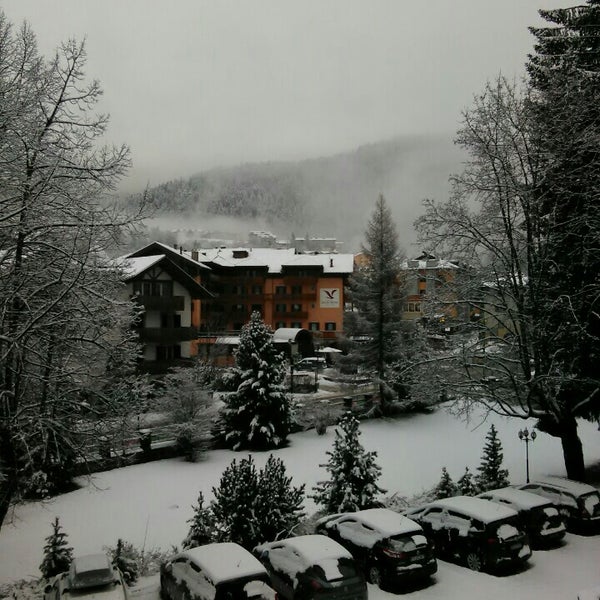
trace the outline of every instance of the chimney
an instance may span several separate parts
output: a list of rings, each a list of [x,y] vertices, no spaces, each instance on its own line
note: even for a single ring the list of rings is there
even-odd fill
[[[193,249],[191,252],[191,258],[196,261],[198,261],[199,256],[198,251],[197,249]]]
[[[181,256],[183,253],[183,246],[180,246],[179,251]]]
[[[334,266],[334,262],[333,258],[330,258],[330,265],[328,266],[332,267]]]

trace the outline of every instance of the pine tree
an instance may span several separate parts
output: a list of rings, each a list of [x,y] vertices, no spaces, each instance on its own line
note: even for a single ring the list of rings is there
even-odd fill
[[[476,495],[478,492],[477,486],[475,484],[473,475],[468,467],[465,467],[465,471],[463,475],[457,480],[456,484],[461,495],[472,496]]]
[[[501,468],[503,459],[502,445],[497,435],[497,431],[493,423],[486,437],[486,442],[480,464],[478,468],[479,473],[476,477],[477,487],[482,491],[505,487],[509,485],[508,470]]]
[[[349,295],[356,311],[349,315],[349,329],[356,335],[363,335],[367,341],[354,349],[353,354],[358,355],[361,364],[375,371],[379,382],[379,390],[383,411],[390,396],[390,388],[387,378],[388,367],[399,358],[401,345],[402,309],[404,294],[400,274],[400,252],[397,233],[391,212],[383,196],[380,194],[365,233],[365,243],[362,248],[367,261],[351,276]]]
[[[220,412],[219,424],[224,433],[224,439],[227,446],[237,450],[246,448],[259,449],[277,448],[285,444],[290,430],[291,420],[290,401],[284,390],[282,383],[285,375],[283,355],[277,350],[272,342],[272,333],[262,320],[258,312],[254,312],[249,323],[243,327],[240,336],[240,342],[236,356],[236,363],[241,375],[241,382],[236,391],[225,398],[225,406]]]
[[[457,488],[450,476],[445,466],[442,469],[442,474],[440,480],[434,490],[434,498],[439,499],[448,498],[456,495]]]
[[[112,553],[112,563],[122,574],[126,584],[129,586],[133,586],[136,582],[138,578],[138,566],[135,559],[135,549],[131,543],[125,542],[119,537],[116,548]]]
[[[235,542],[248,549],[252,549],[258,542],[257,537],[255,514],[255,503],[260,491],[257,471],[252,456],[239,461],[233,460],[223,473],[218,487],[213,489],[214,499],[211,503],[211,508],[215,521],[215,532],[217,541],[230,541]]]
[[[200,491],[198,496],[197,505],[192,507],[194,511],[193,516],[187,521],[190,525],[188,533],[182,544],[182,548],[186,549],[211,543],[215,541],[215,536],[214,529],[215,521],[214,516],[210,507],[204,507],[204,497],[202,492]]]
[[[46,543],[43,550],[43,560],[40,566],[40,570],[44,578],[48,579],[52,577],[68,570],[73,558],[73,548],[67,545],[67,535],[62,529],[57,516],[52,524],[53,531],[51,535],[46,538]]]
[[[330,474],[330,480],[319,482],[313,489],[315,493],[312,498],[328,512],[333,513],[360,510],[377,506],[377,495],[384,491],[376,483],[380,476],[381,468],[375,463],[377,452],[367,452],[359,442],[359,421],[349,412],[343,416],[335,433],[333,451],[327,453],[330,457],[328,463],[323,465]]]
[[[259,492],[256,499],[255,516],[257,520],[258,539],[259,543],[288,536],[294,526],[298,524],[303,515],[302,507],[304,499],[304,485],[293,487],[291,483],[292,479],[286,475],[285,465],[282,460],[270,455],[264,468],[259,473]]]

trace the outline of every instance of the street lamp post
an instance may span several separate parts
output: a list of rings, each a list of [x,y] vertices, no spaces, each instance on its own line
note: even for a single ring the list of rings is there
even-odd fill
[[[518,432],[519,439],[525,442],[526,448],[526,482],[528,483],[530,482],[529,471],[529,453],[528,448],[530,440],[532,443],[537,437],[535,430],[530,432],[526,427]]]
[[[293,396],[294,390],[294,376],[293,353],[293,339],[288,339],[290,354],[290,392]]]

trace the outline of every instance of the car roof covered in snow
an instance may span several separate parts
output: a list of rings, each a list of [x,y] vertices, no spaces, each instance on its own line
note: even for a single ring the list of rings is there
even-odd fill
[[[548,499],[536,494],[531,491],[522,490],[510,487],[509,487],[485,491],[477,496],[486,499],[486,497],[500,500],[504,500],[513,504],[521,509],[530,509],[551,504]]]
[[[592,486],[588,484],[564,478],[547,476],[549,477],[543,477],[531,482],[533,484],[537,483],[542,484],[546,483],[578,496],[590,493],[591,492],[598,492],[598,490]]]
[[[351,554],[342,546],[330,538],[320,534],[311,534],[309,535],[299,536],[261,545],[257,548],[266,549],[280,545],[284,545],[295,551],[295,553],[305,561],[306,566],[313,564],[317,564],[324,560],[334,558],[352,558]]]
[[[476,497],[462,496],[457,496],[431,502],[428,506],[437,506],[451,510],[456,510],[470,517],[477,519],[486,523],[490,523],[502,519],[512,517],[517,515],[516,511],[508,507],[493,503]]]
[[[249,552],[238,544],[230,542],[208,544],[183,551],[179,556],[187,557],[199,566],[208,576],[214,584],[247,576],[267,574],[264,566]]]
[[[413,533],[417,531],[422,531],[421,526],[413,520],[394,511],[386,508],[375,508],[349,513],[344,513],[336,517],[333,521],[338,522],[348,517],[353,518],[376,530],[385,536],[402,534],[403,533]]]

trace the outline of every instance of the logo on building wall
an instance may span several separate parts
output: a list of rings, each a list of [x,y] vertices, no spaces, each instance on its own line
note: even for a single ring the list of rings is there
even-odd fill
[[[340,304],[340,297],[339,288],[320,288],[320,307],[335,308],[339,308]]]

